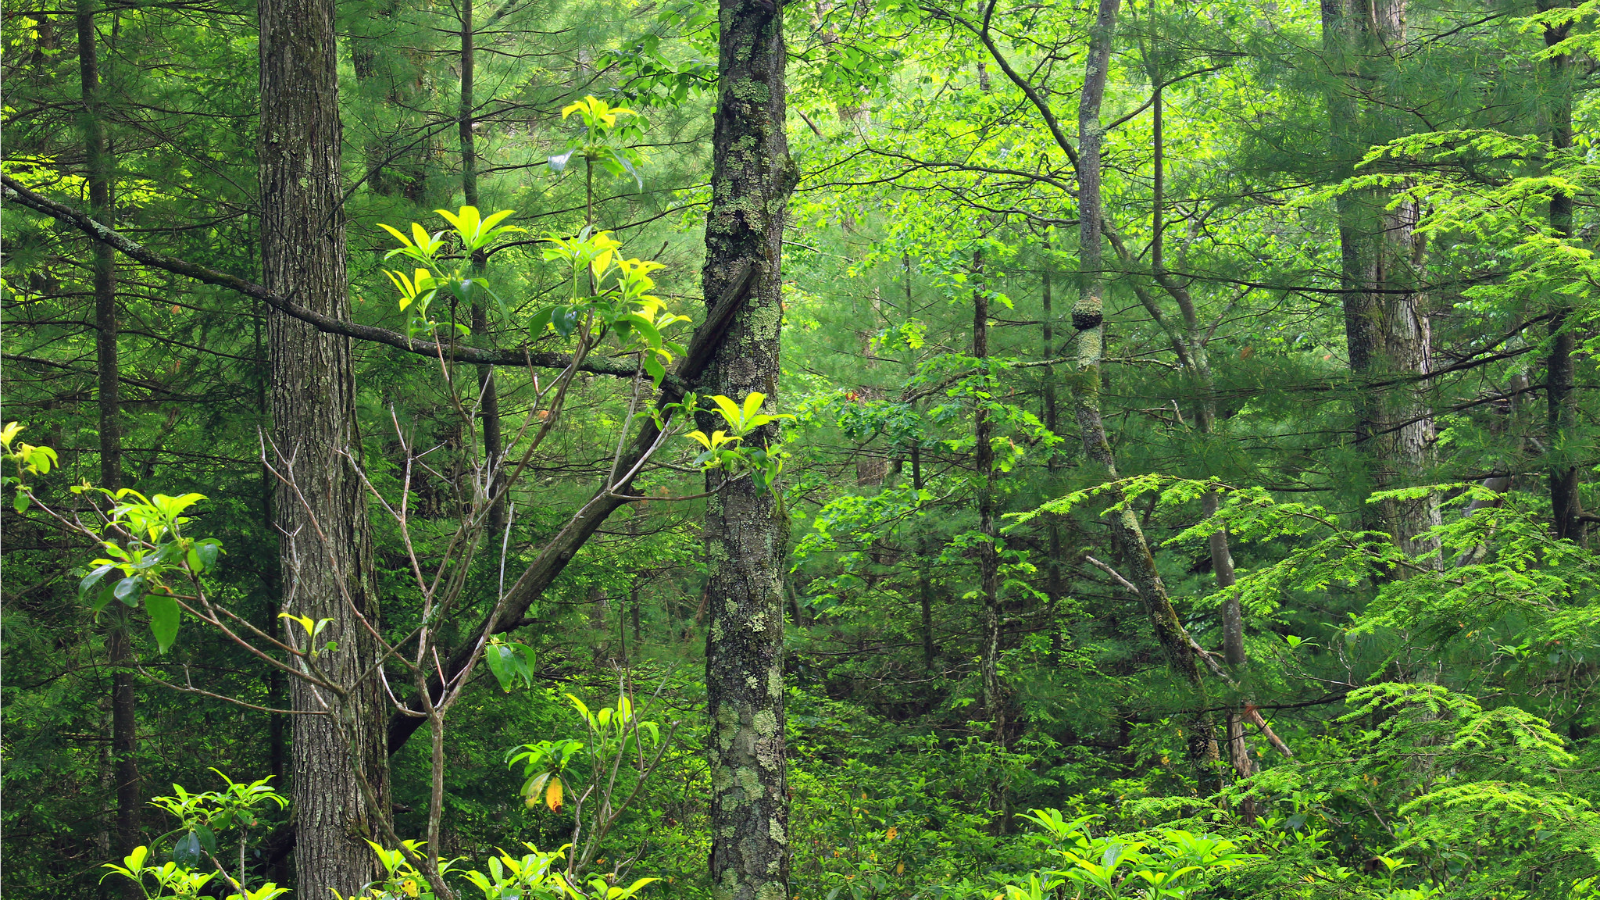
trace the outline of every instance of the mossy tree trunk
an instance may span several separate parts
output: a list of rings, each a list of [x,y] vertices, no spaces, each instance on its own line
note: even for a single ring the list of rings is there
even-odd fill
[[[713,473],[705,521],[711,624],[707,647],[708,710],[712,729],[708,749],[712,780],[710,873],[716,900],[782,900],[788,896],[789,852],[784,708],[782,564],[788,524],[773,493],[760,491],[748,476],[727,480]],[[753,391],[766,394],[768,412],[776,405],[781,318],[781,253],[786,201],[795,179],[785,136],[785,58],[781,0],[720,0],[720,93],[715,120],[711,210],[706,224],[705,298],[719,298],[744,265],[752,266],[756,280],[749,299],[730,328],[708,372],[705,391],[741,400]],[[771,426],[745,439],[748,446],[768,445],[776,435]]]

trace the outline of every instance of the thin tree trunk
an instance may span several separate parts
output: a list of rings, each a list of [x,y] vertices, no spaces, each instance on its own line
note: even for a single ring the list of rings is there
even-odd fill
[[[984,712],[993,725],[996,740],[1004,742],[1006,730],[1003,690],[999,676],[999,664],[1002,617],[999,593],[999,567],[996,489],[992,426],[986,396],[974,400],[974,462],[981,538],[977,547],[980,592],[983,604],[980,658],[982,700]],[[973,320],[972,353],[980,367],[987,366],[989,303],[987,290],[981,285],[973,291]],[[973,267],[976,278],[981,280],[983,271],[982,253],[974,253]],[[985,371],[984,385],[990,387]]]
[[[932,585],[927,570],[930,549],[926,531],[926,522],[919,522],[918,546],[917,555],[918,562],[916,566],[922,648],[926,672],[931,675],[935,671],[936,649],[934,637]],[[910,451],[912,474],[912,484],[920,506],[924,482],[921,461],[920,446],[914,443]]]
[[[1151,307],[1169,337],[1197,395],[1192,411],[1197,430],[1205,440],[1216,431],[1215,386],[1196,305],[1186,286],[1170,276],[1165,264],[1164,241],[1165,228],[1164,113],[1164,87],[1159,70],[1152,66],[1151,77],[1156,86],[1152,98],[1153,181],[1151,263],[1152,274],[1177,304],[1182,322],[1181,330],[1174,328],[1167,317]],[[1244,678],[1247,661],[1243,640],[1242,609],[1237,591],[1228,593],[1222,607],[1224,657],[1236,683]],[[1246,743],[1244,698],[1237,698],[1225,715],[1229,758],[1238,780],[1248,778],[1256,771]],[[1219,529],[1208,536],[1208,549],[1217,588],[1225,591],[1237,583],[1227,530]],[[1221,501],[1217,493],[1208,491],[1202,498],[1203,514],[1209,518],[1217,513]],[[1246,798],[1239,809],[1246,823],[1255,821],[1254,802]]]
[[[920,516],[918,523],[916,577],[920,614],[920,628],[925,670],[930,676],[935,672],[937,655],[934,631],[933,604],[933,586],[928,570],[930,563],[930,545],[925,518]],[[913,487],[920,508],[925,484],[922,466],[919,437],[911,443],[910,454]],[[909,316],[913,311],[912,268],[909,254],[903,254],[903,265],[905,272],[905,314]],[[916,368],[914,350],[908,363],[909,373],[914,375]]]
[[[268,770],[277,789],[284,789],[289,757],[287,722],[282,714],[269,714],[268,735]],[[274,564],[262,566],[261,573],[266,602],[264,630],[270,633],[277,627],[278,615],[282,610],[281,568]],[[263,460],[259,476],[259,491],[264,526],[270,533],[275,522],[274,502],[275,484],[269,465]],[[268,706],[282,709],[287,701],[286,675],[274,666],[268,673]],[[261,326],[264,310],[259,302],[254,305],[253,333],[256,364],[265,372],[270,366],[262,341]],[[257,381],[256,405],[261,428],[270,428],[270,406],[267,380],[263,377]]]
[[[1070,380],[1074,411],[1087,462],[1100,468],[1108,481],[1119,477],[1101,414],[1100,396],[1105,278],[1103,269],[1101,177],[1103,130],[1100,116],[1120,0],[1100,0],[1087,54],[1085,83],[1079,105],[1079,151],[1078,168],[1081,283],[1079,297],[1073,308],[1075,370]],[[1191,687],[1190,712],[1182,717],[1188,756],[1204,786],[1214,780],[1217,752],[1206,700],[1206,692],[1199,661],[1171,603],[1135,513],[1121,502],[1120,492],[1114,491],[1108,499],[1121,509],[1108,515],[1114,546],[1143,602],[1170,667]]]
[[[115,853],[120,859],[141,843],[141,786],[138,766],[137,703],[132,651],[123,616],[118,610],[107,632],[107,649],[112,672],[111,697],[112,719],[111,757],[117,804]],[[92,268],[95,305],[100,461],[100,486],[113,491],[122,488],[122,439],[119,385],[118,326],[115,279],[115,250],[106,243],[92,242]],[[113,164],[105,133],[94,0],[77,0],[75,12],[83,109],[82,119],[91,215],[105,227],[114,227]],[[124,891],[125,895],[138,896],[135,885]]]
[[[716,900],[777,900],[788,896],[789,852],[784,705],[782,563],[788,526],[772,491],[761,492],[749,477],[726,480],[707,502],[704,534],[709,567],[708,593],[711,621],[707,645],[707,693],[712,732],[707,743],[712,783],[710,872]],[[781,314],[781,253],[786,201],[796,179],[785,137],[785,58],[781,0],[720,0],[720,93],[715,116],[712,203],[706,226],[707,257],[703,273],[704,297],[720,297],[740,266],[753,265],[757,280],[749,302],[734,321],[708,372],[708,390],[740,400],[753,391],[767,394],[766,409],[774,408],[778,385]],[[775,437],[771,426],[746,438],[747,446],[762,447]]]
[[[460,97],[458,120],[464,203],[477,208],[480,203],[473,113],[475,108],[475,35],[473,0],[462,0],[460,43]],[[500,547],[506,519],[506,497],[497,497],[502,485],[498,470],[504,453],[500,411],[494,366],[480,363],[477,367],[483,437],[483,453],[489,477],[486,487],[492,500],[486,525],[489,546]],[[482,339],[489,334],[486,302],[477,296],[471,304],[471,325],[473,333]],[[472,255],[473,271],[481,276],[486,266],[486,254],[480,250]]]
[[[1050,644],[1049,659],[1052,666],[1058,664],[1063,646],[1063,636],[1055,617],[1065,593],[1061,562],[1063,549],[1060,524],[1052,517],[1047,527],[1047,557],[1045,561],[1046,578],[1045,589],[1050,619]],[[1055,353],[1055,319],[1050,238],[1047,234],[1042,244],[1041,296],[1042,306],[1042,359],[1050,360]],[[1052,435],[1059,435],[1059,410],[1054,366],[1048,365],[1043,369],[1042,418],[1046,428]],[[1053,449],[1046,465],[1054,492],[1054,479],[1061,466],[1059,452]]]
[[[273,506],[278,531],[285,611],[332,622],[319,640],[337,641],[337,649],[318,658],[321,674],[350,692],[343,704],[296,678],[290,688],[295,710],[338,714],[294,716],[292,797],[295,805],[297,894],[307,897],[352,896],[380,872],[365,841],[378,810],[369,809],[359,784],[362,776],[375,788],[381,804],[388,805],[386,714],[378,680],[358,677],[377,662],[376,649],[359,617],[379,626],[365,497],[352,460],[361,450],[356,418],[354,378],[349,338],[329,335],[276,311],[268,319],[273,439],[287,483],[278,483]],[[341,146],[334,0],[264,0],[259,4],[261,121],[260,175],[263,286],[317,312],[341,319],[350,317],[339,161]]]
[[[1583,543],[1586,537],[1578,490],[1578,469],[1571,457],[1577,420],[1574,356],[1576,341],[1569,322],[1572,312],[1571,303],[1558,301],[1549,321],[1549,347],[1546,360],[1547,450],[1553,461],[1548,472],[1548,486],[1552,507],[1552,530],[1556,539],[1569,538]],[[1569,54],[1551,58],[1549,72],[1553,98],[1548,111],[1551,150],[1559,157],[1571,149],[1573,138],[1572,103]],[[1573,220],[1573,197],[1560,191],[1550,200],[1549,215],[1554,232],[1563,240],[1571,237]],[[1570,26],[1565,24],[1557,28],[1545,27],[1543,34],[1547,47],[1553,47],[1566,39]],[[1539,0],[1541,12],[1566,5]]]
[[[1431,332],[1426,296],[1420,285],[1425,243],[1415,230],[1421,210],[1410,200],[1389,209],[1389,197],[1376,190],[1342,194],[1338,201],[1344,320],[1350,369],[1356,377],[1356,438],[1369,460],[1371,490],[1388,490],[1426,482],[1436,432],[1425,378],[1431,371]],[[1333,87],[1329,110],[1337,162],[1347,173],[1372,145],[1398,135],[1398,125],[1386,121],[1394,115],[1388,108],[1364,108],[1354,95],[1370,90],[1405,39],[1406,0],[1322,0],[1323,46],[1346,83]],[[1438,495],[1430,493],[1420,499],[1384,501],[1366,515],[1368,528],[1388,531],[1407,554],[1437,567],[1439,542],[1429,531],[1441,522]],[[1366,381],[1400,375],[1397,384],[1383,388],[1366,386]]]

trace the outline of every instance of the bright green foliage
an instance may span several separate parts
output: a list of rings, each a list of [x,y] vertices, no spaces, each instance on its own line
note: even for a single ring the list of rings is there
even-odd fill
[[[1208,880],[1258,857],[1241,851],[1230,839],[1178,830],[1164,830],[1158,839],[1138,840],[1116,835],[1093,838],[1086,827],[1100,817],[1091,815],[1067,821],[1058,810],[1035,810],[1024,818],[1042,827],[1049,854],[1061,860],[1060,867],[1030,876],[1025,887],[1006,885],[1006,900],[1043,900],[1059,887],[1075,898],[1093,897],[1180,898],[1194,895]]]
[[[146,897],[186,900],[200,896],[199,891],[216,878],[228,886],[227,900],[272,900],[290,892],[268,881],[252,889],[246,864],[251,832],[265,824],[261,816],[268,808],[285,809],[289,801],[268,787],[269,778],[250,783],[235,782],[213,768],[228,786],[225,790],[191,794],[179,785],[173,785],[173,795],[156,797],[151,803],[177,819],[180,825],[155,843],[160,844],[173,837],[170,860],[159,865],[152,864],[152,846],[139,846],[119,866],[107,863],[111,873],[133,880]],[[234,832],[238,867],[230,873],[224,863],[232,858],[225,847],[229,831]],[[149,881],[157,885],[152,893]]]
[[[347,449],[368,483],[379,631],[396,646],[431,628],[441,659],[384,662],[384,683],[404,703],[455,647],[479,664],[447,718],[439,839],[378,843],[388,897],[424,897],[431,851],[459,896],[710,897],[701,677],[708,624],[701,504],[726,478],[753,477],[790,522],[784,610],[793,895],[809,900],[976,900],[1083,897],[1585,900],[1598,896],[1600,582],[1595,556],[1600,171],[1596,169],[1598,5],[1406,2],[1404,39],[1351,48],[1326,39],[1320,3],[1120,3],[1104,105],[1105,357],[1097,387],[1118,481],[1084,460],[1074,406],[1082,60],[1096,3],[784,2],[790,141],[799,179],[781,240],[783,373],[749,397],[707,397],[678,374],[698,318],[720,23],[715,4],[563,0],[475,5],[476,97],[461,121],[461,5],[348,0],[338,20],[351,321],[400,334],[388,344],[350,338],[359,435]],[[228,893],[239,827],[203,820],[237,785],[170,820],[143,801],[142,856],[118,847],[109,694],[119,674],[136,685],[138,771],[145,796],[228,772],[292,772],[284,670],[338,653],[324,623],[287,608],[269,462],[272,309],[242,294],[117,257],[123,493],[94,490],[102,438],[89,238],[6,197],[4,282],[6,419],[4,434],[4,833],[8,895],[111,898],[132,877],[149,897]],[[260,272],[255,5],[204,1],[93,7],[117,228],[149,249],[245,278]],[[74,10],[37,7],[6,12],[6,175],[58,204],[89,208]],[[1392,216],[1419,210],[1405,264],[1430,333],[1430,373],[1352,371],[1340,204],[1369,200]],[[1222,766],[1200,773],[1184,759],[1192,688],[1172,675],[1105,521],[1111,499],[1135,516],[1203,670]],[[613,472],[616,455],[651,422],[662,434],[627,498],[506,632],[462,643]],[[503,533],[461,539],[487,492],[483,373],[474,364],[405,351],[406,338],[556,361],[556,368],[494,366],[506,460],[517,462]],[[1419,473],[1379,494],[1362,407],[1386,390],[1432,414]],[[425,726],[392,757],[396,834],[427,835],[433,760]],[[1441,510],[1436,557],[1408,558],[1371,511],[1435,496]],[[984,546],[997,541],[1000,710],[982,709]],[[1550,474],[1574,468],[1584,535],[1553,536]],[[1563,336],[1574,343],[1568,424],[1555,427],[1546,382]],[[476,138],[479,197],[468,205],[457,144],[463,123]],[[287,880],[262,854],[243,863],[252,892]],[[291,813],[266,801],[248,838],[262,846]],[[204,619],[273,635],[255,656]],[[1233,714],[1255,774],[1234,771],[1224,722]],[[1212,539],[1223,530],[1238,583],[1219,585]],[[989,305],[987,358],[972,352],[976,299]],[[1226,616],[1237,603],[1243,663],[1228,664]],[[988,424],[994,470],[976,466],[979,416]],[[1001,515],[996,538],[979,521],[985,493]],[[1551,127],[1571,107],[1571,146],[1559,148]]]
[[[441,324],[429,316],[432,304],[444,291],[452,299],[452,313],[457,303],[469,306],[482,297],[494,299],[504,313],[504,302],[492,290],[483,275],[471,261],[475,254],[482,254],[500,237],[525,230],[518,227],[498,224],[515,213],[506,209],[483,218],[475,207],[463,206],[456,214],[443,209],[434,210],[453,226],[455,241],[447,241],[443,231],[431,234],[418,223],[412,223],[410,237],[393,227],[380,223],[381,227],[402,244],[388,252],[385,259],[401,256],[419,266],[412,275],[389,270],[383,272],[401,295],[399,309],[408,313],[408,333],[412,336],[432,334]],[[460,336],[470,336],[471,330],[466,322],[451,322]],[[459,251],[452,259],[444,255],[449,249]]]
[[[586,134],[569,142],[567,153],[549,156],[548,164],[553,173],[562,173],[575,153],[590,166],[598,164],[613,175],[629,174],[641,189],[644,183],[637,169],[639,159],[637,151],[628,146],[626,142],[641,139],[644,130],[641,122],[634,121],[639,114],[625,107],[612,107],[606,101],[587,96],[563,108],[562,114],[563,121],[576,112],[586,127]]]

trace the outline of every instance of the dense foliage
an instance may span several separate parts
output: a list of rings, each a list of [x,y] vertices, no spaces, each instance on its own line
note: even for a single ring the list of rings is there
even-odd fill
[[[511,0],[490,6],[355,0],[336,7],[348,298],[348,339],[356,438],[341,448],[366,518],[322,526],[370,533],[372,678],[392,759],[368,800],[389,813],[341,825],[372,860],[372,897],[733,897],[706,864],[734,724],[772,738],[787,787],[788,896],[807,899],[1123,897],[1600,898],[1600,562],[1590,548],[1600,451],[1600,234],[1595,0],[1176,3],[858,0],[677,2]],[[263,215],[256,5],[226,0],[77,0],[77,10],[13,4],[5,10],[4,888],[16,897],[274,897],[294,888],[294,716],[305,690],[356,722],[334,664],[359,652],[294,600],[295,536],[274,526],[296,482],[293,441],[273,426],[271,345],[297,300],[261,292]],[[728,155],[794,184],[781,237],[782,309],[741,313],[740,328],[781,335],[781,376],[726,397],[740,360],[713,359],[750,271],[697,279],[706,260],[722,31],[744,14],[782,16],[787,39],[787,159],[730,140]],[[734,564],[702,516],[743,485],[777,524],[784,656],[768,685],[781,713],[710,722],[706,652],[729,646],[711,577]],[[760,105],[765,85],[741,80],[724,93]]]

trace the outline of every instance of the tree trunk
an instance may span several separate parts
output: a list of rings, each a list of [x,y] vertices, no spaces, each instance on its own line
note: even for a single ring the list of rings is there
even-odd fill
[[[993,427],[988,408],[988,396],[974,399],[974,462],[981,538],[977,546],[979,589],[983,603],[980,657],[982,701],[984,713],[991,721],[997,741],[1004,742],[1006,730],[1003,690],[999,676],[999,664],[1002,617],[999,593],[999,568],[996,485],[992,437]],[[988,292],[981,286],[973,291],[973,324],[972,353],[980,366],[987,366],[989,302]],[[974,254],[973,268],[976,279],[982,279],[983,261],[980,250]],[[991,387],[985,371],[985,388]]]
[[[480,391],[479,414],[482,420],[483,452],[487,474],[486,489],[492,499],[486,524],[489,547],[501,548],[506,518],[506,498],[494,496],[501,490],[502,482],[498,475],[503,452],[503,444],[496,378],[493,365],[481,364],[476,367]],[[475,106],[475,33],[473,0],[462,0],[460,43],[460,96],[458,123],[462,172],[462,186],[465,205],[476,207],[480,205],[473,113]],[[473,333],[483,340],[489,333],[486,301],[477,296],[471,304],[471,325]],[[481,250],[472,254],[473,272],[481,277],[486,267],[486,254]]]
[[[364,776],[382,804],[388,804],[385,708],[377,678],[359,678],[378,658],[360,616],[378,625],[366,501],[352,458],[361,452],[356,420],[354,376],[349,338],[324,334],[275,310],[268,319],[273,435],[281,472],[293,483],[278,483],[273,506],[278,530],[285,611],[331,622],[321,640],[337,641],[337,650],[318,658],[320,673],[349,693],[343,703],[296,678],[290,688],[294,709],[333,715],[297,715],[293,722],[292,796],[295,805],[297,894],[304,897],[352,896],[377,875],[376,860],[364,842],[375,814],[364,799],[360,781]],[[264,0],[259,4],[261,121],[260,175],[263,286],[314,311],[341,319],[350,317],[339,162],[341,145],[333,0]]]
[[[107,649],[112,672],[111,695],[112,723],[111,757],[117,804],[115,853],[119,859],[141,844],[141,786],[138,766],[137,701],[132,651],[122,611],[116,609],[107,632]],[[115,251],[110,245],[95,240],[91,249],[95,311],[99,421],[100,487],[115,491],[122,487],[122,445],[118,343],[119,330],[115,283]],[[105,136],[94,0],[77,0],[75,12],[83,109],[82,119],[91,215],[104,226],[115,228],[111,154]],[[131,884],[123,893],[136,897],[140,892]]]
[[[1431,371],[1431,334],[1426,294],[1421,290],[1424,239],[1414,231],[1421,211],[1409,201],[1387,209],[1390,198],[1377,190],[1342,194],[1338,201],[1343,307],[1349,365],[1356,378],[1356,438],[1369,461],[1369,489],[1388,490],[1426,482],[1436,432],[1425,378]],[[1372,90],[1405,37],[1406,0],[1322,0],[1323,45],[1344,82],[1334,86],[1329,106],[1336,163],[1347,174],[1370,147],[1402,133],[1389,108],[1358,101],[1355,96]],[[1428,559],[1422,564],[1438,566],[1439,541],[1428,531],[1441,523],[1438,495],[1431,494],[1414,500],[1386,500],[1366,515],[1368,528],[1388,531],[1408,556]],[[1397,382],[1381,387],[1368,384],[1376,379]]]
[[[787,896],[790,856],[787,831],[789,806],[786,772],[781,561],[789,527],[772,492],[761,492],[750,477],[727,480],[706,504],[705,539],[709,567],[708,600],[712,617],[707,646],[708,709],[713,731],[707,743],[712,781],[710,875],[716,900],[781,900]],[[776,405],[781,317],[781,252],[786,200],[796,180],[785,137],[785,61],[781,0],[720,0],[720,93],[715,116],[712,204],[706,227],[707,257],[703,274],[704,297],[719,298],[742,265],[753,265],[756,279],[752,295],[731,326],[708,372],[707,390],[741,400],[752,391],[766,394],[768,411]],[[759,447],[773,440],[775,429],[770,426],[746,438],[746,446]]]
[[[916,570],[918,596],[920,607],[920,624],[922,648],[926,672],[931,676],[935,672],[936,648],[934,635],[932,583],[928,575],[930,548],[926,532],[927,524],[923,521],[918,521],[918,545]],[[917,495],[920,507],[924,482],[921,461],[920,446],[914,443],[910,451],[913,488]]]
[[[1578,470],[1572,457],[1577,417],[1574,358],[1575,336],[1568,323],[1573,311],[1570,302],[1558,301],[1549,321],[1549,346],[1546,359],[1547,449],[1553,462],[1548,471],[1548,486],[1552,507],[1552,529],[1554,536],[1584,542],[1585,536],[1578,490]],[[1551,58],[1549,72],[1552,99],[1548,113],[1551,149],[1558,157],[1571,149],[1573,138],[1570,56],[1564,55]],[[1549,213],[1551,224],[1558,237],[1566,240],[1572,235],[1573,197],[1560,191],[1551,198]],[[1545,45],[1552,47],[1566,39],[1570,25],[1544,28]],[[1566,5],[1539,0],[1540,11]]]
[[[1063,647],[1062,630],[1055,618],[1065,593],[1061,562],[1063,550],[1060,523],[1052,516],[1047,528],[1047,556],[1045,561],[1046,591],[1050,632],[1049,662],[1053,666],[1058,665]],[[1055,337],[1055,320],[1051,250],[1051,243],[1048,234],[1042,244],[1041,294],[1042,310],[1042,359],[1050,360],[1056,352]],[[1047,430],[1054,435],[1059,435],[1059,408],[1054,366],[1046,365],[1043,370],[1042,403],[1042,419]],[[1061,467],[1060,452],[1052,449],[1047,465],[1052,493],[1056,487],[1054,480]]]
[[[1100,468],[1109,482],[1117,479],[1115,460],[1103,422],[1100,401],[1104,292],[1101,180],[1103,129],[1100,116],[1120,0],[1100,0],[1087,55],[1085,83],[1079,106],[1080,147],[1078,163],[1081,284],[1079,297],[1073,308],[1075,370],[1070,380],[1074,411],[1087,462]],[[1120,491],[1113,491],[1108,499],[1122,509],[1108,515],[1114,547],[1145,607],[1170,666],[1192,689],[1189,705],[1194,711],[1183,716],[1187,755],[1203,785],[1214,781],[1217,752],[1206,700],[1206,691],[1198,659],[1170,601],[1135,513],[1122,502]]]

